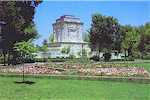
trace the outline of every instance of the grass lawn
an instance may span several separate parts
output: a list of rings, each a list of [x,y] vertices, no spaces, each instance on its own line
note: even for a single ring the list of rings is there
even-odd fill
[[[23,84],[17,84],[13,82],[16,81],[20,81],[21,78],[11,77],[0,77],[0,100],[150,100],[150,84],[129,83],[123,82],[100,81],[77,80],[60,80],[56,79],[40,78],[27,78],[27,80],[31,80],[37,83],[31,85]]]

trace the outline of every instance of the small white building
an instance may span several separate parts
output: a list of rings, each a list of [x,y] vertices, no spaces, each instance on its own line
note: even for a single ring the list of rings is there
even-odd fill
[[[82,37],[83,31],[83,24],[80,20],[80,19],[72,15],[64,15],[57,19],[55,23],[53,23],[53,27],[54,41],[53,43],[49,43],[49,49],[48,56],[51,58],[55,58],[59,57],[60,58],[64,58],[74,56],[72,57],[78,58],[82,56],[83,52],[86,53],[87,56],[89,56],[90,51],[91,51],[89,47],[87,42],[84,42]]]

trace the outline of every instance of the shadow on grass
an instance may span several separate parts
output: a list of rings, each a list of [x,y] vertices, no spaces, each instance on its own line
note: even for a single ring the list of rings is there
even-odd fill
[[[14,83],[19,84],[26,84],[31,85],[36,83],[32,81],[14,81]]]

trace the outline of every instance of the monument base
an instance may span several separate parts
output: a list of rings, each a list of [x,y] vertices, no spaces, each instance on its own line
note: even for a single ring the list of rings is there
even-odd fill
[[[65,58],[69,57],[80,58],[83,54],[84,52],[84,55],[88,57],[90,52],[90,49],[87,42],[58,42],[54,43],[50,43],[49,46],[49,50],[48,54],[50,58]]]

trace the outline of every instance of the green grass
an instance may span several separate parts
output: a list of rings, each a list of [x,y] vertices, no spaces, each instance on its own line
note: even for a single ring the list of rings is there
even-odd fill
[[[11,77],[0,77],[0,100],[150,100],[150,84],[129,83],[123,82],[100,81],[77,80],[63,80],[44,78],[28,78],[28,80],[31,80],[37,83],[31,85],[23,84],[17,84],[13,82],[16,81],[20,81],[21,78]]]

